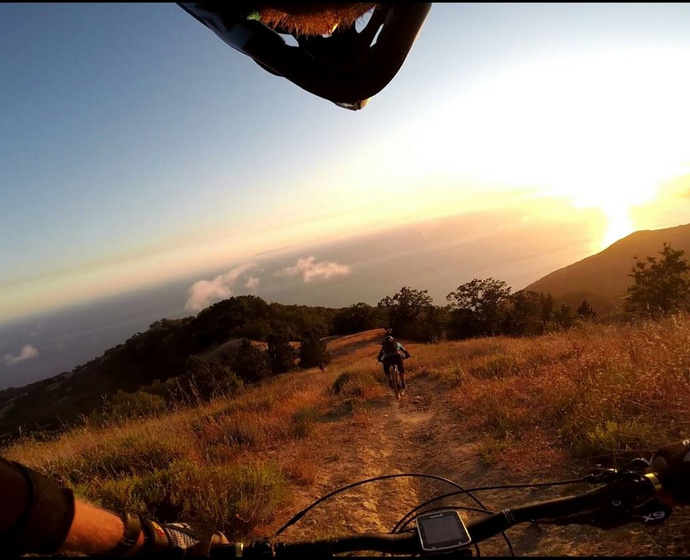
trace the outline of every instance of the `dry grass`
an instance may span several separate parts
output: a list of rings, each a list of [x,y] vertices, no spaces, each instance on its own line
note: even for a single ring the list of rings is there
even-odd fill
[[[83,426],[48,442],[27,439],[3,451],[3,455],[40,469],[70,485],[81,496],[107,507],[123,507],[165,520],[187,519],[208,522],[241,539],[269,527],[278,514],[290,509],[294,495],[314,484],[319,472],[309,448],[324,423],[345,421],[364,428],[372,424],[372,412],[366,403],[389,393],[384,375],[374,361],[380,332],[372,331],[334,341],[334,358],[327,373],[307,372],[278,376],[244,391],[240,397],[219,399],[206,406],[183,408],[155,418],[116,422],[106,426]],[[686,318],[623,326],[588,325],[567,332],[530,339],[495,338],[408,346],[414,358],[405,364],[410,378],[424,377],[439,385],[438,391],[468,438],[477,442],[482,463],[493,468],[510,467],[511,473],[534,477],[540,470],[552,479],[558,470],[583,470],[572,461],[612,462],[633,455],[646,454],[661,444],[690,435],[690,418],[685,396],[690,379],[690,321]]]
[[[458,419],[490,449],[498,441],[505,452],[486,455],[488,464],[504,458],[507,465],[513,453],[522,457],[518,464],[564,463],[567,458],[610,462],[652,451],[659,445],[688,435],[690,423],[684,395],[690,380],[690,323],[677,318],[663,321],[617,326],[587,325],[577,330],[530,339],[499,338],[441,344],[431,348],[422,348],[415,369],[441,380],[449,389]]]
[[[108,508],[123,508],[144,513],[164,521],[190,519],[210,523],[238,537],[247,535],[254,527],[268,523],[280,507],[289,503],[290,483],[303,485],[314,479],[314,468],[306,457],[281,465],[265,458],[267,451],[308,437],[315,428],[320,416],[320,408],[327,397],[327,387],[313,386],[296,376],[282,376],[247,391],[235,399],[219,399],[204,407],[182,409],[157,418],[113,422],[106,426],[84,426],[47,442],[27,439],[4,450],[3,455],[38,469],[74,488],[77,495]]]

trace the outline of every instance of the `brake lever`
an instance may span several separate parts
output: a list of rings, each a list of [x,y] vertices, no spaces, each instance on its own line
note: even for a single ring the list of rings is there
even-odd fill
[[[596,483],[609,483],[620,479],[629,478],[632,476],[636,476],[647,471],[650,466],[650,462],[642,458],[637,458],[632,460],[622,469],[605,468],[598,466],[593,469],[593,472],[585,478],[585,482]]]
[[[596,467],[596,472],[593,472],[585,477],[584,476],[584,480],[589,483],[606,483],[611,482],[619,477],[620,473],[618,470],[609,468]]]

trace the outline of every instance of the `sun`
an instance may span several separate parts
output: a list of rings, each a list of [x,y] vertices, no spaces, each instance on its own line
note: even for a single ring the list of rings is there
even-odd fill
[[[603,212],[607,222],[604,236],[601,242],[601,249],[606,248],[615,242],[634,232],[634,226],[630,214],[629,208],[618,205],[610,207],[602,207]]]

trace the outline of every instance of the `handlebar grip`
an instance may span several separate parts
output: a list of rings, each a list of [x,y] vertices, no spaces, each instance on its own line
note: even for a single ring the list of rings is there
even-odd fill
[[[662,447],[653,454],[651,461],[651,468],[655,473],[661,485],[663,492],[677,504],[690,504],[690,439],[686,439]]]

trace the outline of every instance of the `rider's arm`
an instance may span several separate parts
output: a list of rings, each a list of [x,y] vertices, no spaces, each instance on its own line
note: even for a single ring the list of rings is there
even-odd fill
[[[404,347],[401,343],[397,342],[398,348],[405,354],[406,358],[410,358],[410,354]]]
[[[28,553],[52,553],[58,550],[94,554],[105,554],[118,544],[124,533],[124,523],[117,515],[74,498],[71,491],[60,487],[55,481],[23,465],[0,458],[0,554],[18,555]],[[140,537],[140,546],[144,537]]]
[[[106,554],[115,548],[120,542],[124,535],[125,529],[123,521],[118,515],[90,504],[76,498],[75,503],[75,517],[66,539],[60,550],[62,552],[77,552],[92,555],[99,555]],[[135,554],[144,544],[144,534],[140,532],[138,539],[128,554]]]
[[[383,348],[381,348],[377,357],[377,361],[381,361],[382,357],[384,353],[384,352]]]

